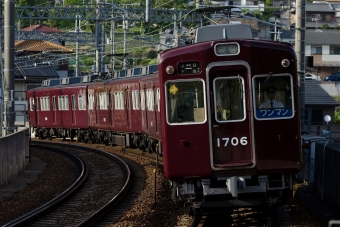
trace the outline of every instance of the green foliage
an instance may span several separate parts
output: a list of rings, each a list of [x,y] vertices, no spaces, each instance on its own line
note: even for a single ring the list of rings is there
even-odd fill
[[[339,124],[340,124],[340,110],[336,110],[334,116],[334,123]]]
[[[338,26],[335,26],[335,29],[340,30],[340,25],[336,25]]]
[[[324,24],[320,27],[323,29],[329,29],[329,25],[328,24]]]

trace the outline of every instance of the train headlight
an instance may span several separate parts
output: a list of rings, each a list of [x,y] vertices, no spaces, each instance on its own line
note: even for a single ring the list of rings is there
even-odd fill
[[[288,67],[290,65],[290,61],[288,59],[284,59],[284,61],[283,59],[281,63],[283,67]]]
[[[224,44],[216,44],[215,47],[215,54],[219,56],[230,55],[237,55],[239,52],[239,47],[238,43],[226,43],[228,44],[222,43]]]
[[[175,70],[176,69],[172,66],[167,66],[166,68],[166,72],[169,74],[174,74]]]

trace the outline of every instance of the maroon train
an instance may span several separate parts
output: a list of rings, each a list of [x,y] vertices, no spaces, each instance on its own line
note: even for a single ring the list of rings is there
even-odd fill
[[[149,152],[157,152],[163,155],[165,173],[173,190],[172,196],[174,200],[195,208],[223,206],[247,206],[256,205],[266,202],[274,203],[282,196],[283,192],[292,190],[293,178],[299,171],[302,164],[300,122],[298,99],[298,84],[295,52],[289,44],[253,39],[248,27],[241,25],[222,25],[212,32],[213,26],[203,27],[196,35],[219,33],[213,40],[197,38],[194,44],[167,50],[161,53],[158,65],[119,71],[114,74],[113,78],[106,80],[94,80],[89,76],[78,78],[78,83],[71,83],[71,78],[61,79],[59,85],[53,85],[57,80],[44,81],[44,86],[28,91],[29,120],[38,138],[65,137],[76,138],[80,141],[133,146]],[[230,33],[233,29],[239,32],[230,37]],[[272,96],[276,99],[269,103]]]

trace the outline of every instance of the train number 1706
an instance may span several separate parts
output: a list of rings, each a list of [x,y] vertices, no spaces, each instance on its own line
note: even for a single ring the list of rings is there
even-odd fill
[[[241,137],[240,139],[236,137],[231,137],[233,138],[226,137],[228,138],[217,138],[217,147],[221,147],[221,142],[222,144],[222,146],[226,147],[227,146],[228,146],[229,141],[232,146],[236,146],[240,144],[241,145],[247,145],[248,143],[247,137]],[[224,146],[223,144],[224,143]]]

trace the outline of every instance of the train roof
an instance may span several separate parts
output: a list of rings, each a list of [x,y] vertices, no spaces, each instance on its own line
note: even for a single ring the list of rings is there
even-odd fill
[[[94,75],[89,75],[77,77],[70,77],[58,79],[44,80],[42,83],[42,87],[47,87],[61,85],[74,84],[85,83],[89,83],[101,81],[106,81],[102,79],[101,79],[98,74],[92,74]],[[158,72],[158,65],[149,65],[151,66],[146,66],[116,71],[114,72],[111,78],[105,78],[108,79],[120,79],[134,77],[149,75]]]

